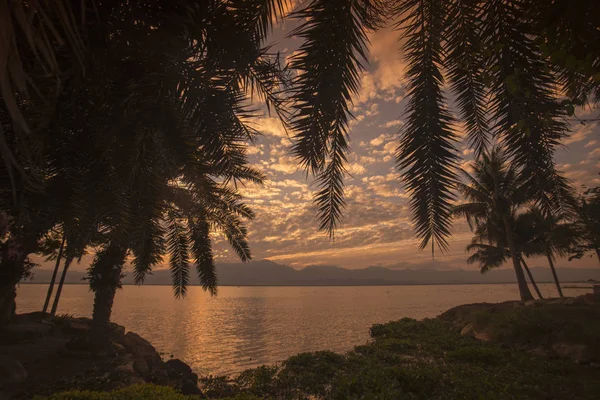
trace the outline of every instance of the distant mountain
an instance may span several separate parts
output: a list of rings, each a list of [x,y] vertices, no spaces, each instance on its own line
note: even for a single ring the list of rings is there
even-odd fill
[[[335,266],[308,266],[299,270],[267,260],[258,260],[246,264],[238,263],[229,263],[217,264],[217,272],[220,286],[311,286],[388,285],[441,284],[464,284],[509,283],[515,282],[513,269],[504,269],[494,270],[484,275],[475,270],[398,269],[390,269],[376,266],[351,270]],[[562,282],[582,282],[592,279],[600,280],[600,269],[562,268],[557,271]],[[170,275],[168,270],[157,270],[147,277],[145,284],[170,284]],[[550,268],[535,267],[531,269],[537,282],[552,282]],[[49,283],[52,271],[43,269],[35,269],[32,283]],[[67,273],[66,283],[82,283],[84,272],[72,270]],[[133,284],[133,277],[129,274],[124,280],[124,284]],[[197,284],[195,276],[190,282]]]

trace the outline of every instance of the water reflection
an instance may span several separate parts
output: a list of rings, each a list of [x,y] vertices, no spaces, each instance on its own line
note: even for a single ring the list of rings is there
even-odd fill
[[[178,300],[173,297],[171,288],[167,286],[127,286],[117,294],[113,311],[113,320],[146,338],[167,357],[171,354],[186,361],[200,374],[226,374],[238,372],[246,368],[277,362],[300,352],[321,350],[346,351],[369,340],[369,327],[375,323],[383,323],[407,316],[415,318],[433,317],[455,305],[477,302],[497,302],[519,298],[516,285],[451,285],[443,286],[341,287],[221,287],[218,296],[212,298],[198,287],[190,287],[186,298]],[[58,313],[91,316],[93,297],[85,285],[65,285]],[[17,299],[19,312],[40,311],[47,287],[43,285],[20,285]],[[540,286],[545,295],[555,296],[555,290],[550,283]],[[585,292],[567,288],[566,295],[575,295]]]

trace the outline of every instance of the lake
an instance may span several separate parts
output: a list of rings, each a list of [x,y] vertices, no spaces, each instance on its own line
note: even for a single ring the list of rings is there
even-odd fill
[[[419,319],[433,317],[450,308],[461,304],[480,302],[500,302],[519,298],[516,284],[481,285],[308,287],[220,287],[218,296],[212,298],[198,286],[189,287],[186,299],[175,299],[169,286],[126,286],[117,293],[111,319],[149,340],[167,359],[171,356],[184,360],[200,375],[234,374],[248,368],[279,362],[290,356],[301,352],[323,350],[345,352],[369,341],[369,329],[371,325],[407,317]],[[93,298],[86,285],[65,285],[57,314],[70,314],[91,317]],[[48,285],[23,284],[19,287],[17,300],[18,312],[41,311]],[[540,288],[545,296],[557,296],[552,284],[541,284]],[[589,292],[589,289],[565,289],[565,295],[573,296]]]

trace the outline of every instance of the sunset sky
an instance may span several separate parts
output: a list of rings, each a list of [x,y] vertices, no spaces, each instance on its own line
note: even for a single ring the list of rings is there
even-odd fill
[[[316,264],[336,265],[348,268],[360,268],[377,265],[399,268],[435,268],[439,269],[476,268],[466,265],[464,248],[471,236],[465,223],[456,220],[450,242],[450,250],[445,254],[437,253],[433,262],[430,249],[419,252],[408,210],[408,195],[404,190],[394,165],[394,155],[407,101],[405,94],[404,64],[397,40],[398,34],[387,28],[370,36],[371,63],[362,79],[362,88],[354,103],[353,113],[356,119],[350,125],[351,148],[353,152],[349,157],[349,176],[346,180],[347,206],[344,219],[332,243],[325,234],[318,231],[311,200],[314,187],[289,152],[291,142],[276,117],[265,114],[254,122],[255,126],[263,135],[250,149],[252,160],[268,179],[263,187],[248,187],[243,190],[247,202],[256,211],[257,219],[249,224],[249,236],[254,259],[267,259],[295,267]],[[600,143],[598,122],[584,124],[573,123],[573,132],[556,155],[557,165],[578,189],[583,185],[600,185]],[[288,21],[277,29],[273,36],[274,48],[282,51],[282,56],[288,57],[299,44],[299,39],[285,37],[291,32],[293,21]],[[235,262],[236,258],[223,239],[215,238],[216,262]],[[557,266],[597,267],[597,259],[586,258],[575,262],[560,261]],[[465,166],[473,159],[472,151],[463,143],[458,143]],[[599,111],[590,109],[577,111],[578,118],[598,117]],[[85,259],[77,269],[88,268]],[[542,259],[532,265],[547,265]],[[462,127],[456,126],[459,136]],[[452,108],[452,100],[448,97],[448,102]]]

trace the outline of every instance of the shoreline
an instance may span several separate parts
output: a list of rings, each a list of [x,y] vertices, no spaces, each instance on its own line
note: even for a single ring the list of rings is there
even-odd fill
[[[449,309],[435,318],[418,320],[408,318],[371,326],[371,341],[344,354],[325,351],[297,354],[277,364],[250,369],[234,375],[198,377],[185,362],[177,359],[164,361],[149,341],[113,323],[114,354],[98,356],[77,348],[74,343],[89,332],[89,318],[55,317],[51,319],[40,313],[20,314],[14,331],[17,335],[10,354],[22,363],[27,375],[13,386],[14,399],[30,398],[32,394],[50,395],[55,392],[73,389],[95,390],[110,396],[111,390],[131,390],[137,393],[164,391],[171,396],[125,397],[129,399],[173,399],[201,393],[212,398],[254,399],[267,397],[280,398],[292,392],[302,396],[347,398],[360,397],[398,398],[410,394],[417,398],[448,399],[471,398],[476,386],[485,399],[510,384],[511,396],[498,398],[563,398],[569,392],[569,398],[592,400],[600,388],[600,344],[597,340],[600,330],[600,297],[589,294],[575,298],[466,304]],[[545,396],[524,397],[524,393],[531,393],[531,383]],[[7,345],[0,345],[0,361],[7,356]],[[30,349],[28,362],[20,352],[24,349]],[[361,384],[376,378],[372,385]],[[52,367],[49,378],[45,366]],[[144,386],[147,382],[161,386]],[[23,341],[24,332],[31,336]]]

